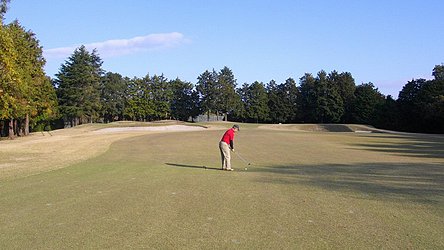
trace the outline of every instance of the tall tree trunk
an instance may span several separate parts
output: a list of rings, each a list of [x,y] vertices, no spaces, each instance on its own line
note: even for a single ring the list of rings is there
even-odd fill
[[[15,120],[11,119],[9,121],[9,127],[8,136],[10,139],[14,139],[14,121]]]
[[[24,129],[24,134],[25,136],[29,135],[29,114],[26,114]]]
[[[21,121],[17,119],[15,119],[14,122],[14,131],[17,136],[22,136],[22,134]]]
[[[4,125],[4,121],[0,121],[0,137],[4,136],[3,135]]]
[[[23,124],[24,124],[23,120],[19,120],[18,122],[17,129],[18,127],[18,132],[19,136],[25,136],[25,129]]]

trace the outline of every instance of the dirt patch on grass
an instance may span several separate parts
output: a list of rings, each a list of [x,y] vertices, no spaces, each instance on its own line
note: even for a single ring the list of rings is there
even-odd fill
[[[73,128],[41,133],[33,133],[29,136],[12,140],[8,140],[0,141],[0,180],[9,179],[31,175],[42,172],[49,171],[65,167],[88,159],[94,157],[107,151],[110,145],[114,142],[123,139],[149,133],[156,133],[194,131],[200,131],[206,128],[199,126],[173,125],[164,126],[166,125],[156,124],[156,126],[134,127],[132,123],[125,123],[130,126],[124,127],[120,126],[103,128],[103,126],[111,126],[98,124],[84,125]]]

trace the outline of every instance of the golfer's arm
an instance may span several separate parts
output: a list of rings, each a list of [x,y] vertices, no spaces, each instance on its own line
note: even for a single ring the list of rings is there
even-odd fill
[[[230,145],[231,149],[234,149],[234,145],[233,140],[230,140]]]

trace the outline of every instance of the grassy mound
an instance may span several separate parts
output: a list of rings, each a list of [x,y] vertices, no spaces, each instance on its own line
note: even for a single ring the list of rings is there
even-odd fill
[[[264,129],[283,130],[300,131],[317,132],[376,132],[380,133],[382,131],[366,125],[344,124],[275,124],[271,125],[263,125],[259,127]]]

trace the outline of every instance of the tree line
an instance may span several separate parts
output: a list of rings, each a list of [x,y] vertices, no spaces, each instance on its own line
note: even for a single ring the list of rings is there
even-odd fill
[[[390,96],[383,95],[373,83],[364,83],[357,85],[351,73],[333,71],[328,73],[322,70],[315,75],[307,73],[298,79],[289,78],[280,84],[272,80],[267,83],[258,81],[243,84],[239,86],[231,69],[226,66],[220,70],[206,70],[198,76],[195,84],[178,78],[171,80],[162,75],[129,78],[113,72],[106,72],[102,67],[103,62],[96,50],[89,52],[84,46],[80,46],[61,66],[54,79],[46,76],[44,70],[45,60],[38,40],[33,32],[24,28],[18,21],[3,25],[3,16],[6,12],[8,0],[0,0],[0,135],[12,137],[26,135],[31,131],[39,131],[95,122],[109,122],[125,120],[138,121],[150,121],[166,119],[173,119],[185,121],[192,120],[199,115],[223,117],[223,120],[260,123],[349,123],[368,124],[381,128],[412,132],[444,133],[444,65],[436,65],[432,72],[434,80],[414,79],[408,82],[402,89],[397,100]]]
[[[45,64],[45,60],[42,55],[42,49],[36,36],[33,32],[24,28],[17,20],[5,26],[3,17],[6,12],[8,0],[2,0],[0,3],[0,135],[12,137],[26,135],[30,133],[29,129],[37,130],[43,128],[48,125],[50,121],[57,118],[57,98],[53,87],[50,78],[46,76],[43,68]]]
[[[364,83],[357,85],[351,73],[333,71],[329,73],[322,70],[315,75],[307,73],[297,80],[289,78],[282,83],[277,83],[273,80],[265,84],[257,81],[239,86],[231,69],[226,66],[220,70],[206,70],[198,76],[195,84],[179,79],[169,80],[163,75],[128,78],[116,73],[106,72],[101,68],[102,62],[96,51],[89,52],[81,45],[63,65],[53,81],[58,99],[58,107],[64,126],[72,126],[89,122],[109,122],[122,120],[147,121],[170,119],[188,121],[203,113],[208,117],[212,115],[223,116],[223,120],[260,123],[348,123],[367,124],[386,129],[415,132],[444,133],[444,65],[436,65],[432,73],[434,80],[419,79],[408,82],[401,91],[397,101],[390,96],[384,96],[373,83]]]

